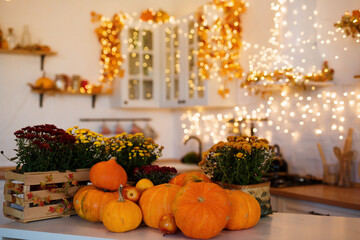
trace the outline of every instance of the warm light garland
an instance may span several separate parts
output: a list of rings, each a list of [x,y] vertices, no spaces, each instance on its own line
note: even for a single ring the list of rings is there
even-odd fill
[[[269,40],[271,47],[265,47],[255,43],[242,42],[242,50],[247,51],[252,48],[259,49],[259,54],[249,55],[249,72],[254,74],[252,78],[270,76],[270,83],[274,83],[278,79],[280,83],[285,83],[287,78],[289,82],[303,80],[319,83],[310,86],[310,91],[300,91],[295,88],[282,87],[278,95],[267,96],[266,100],[261,100],[259,104],[254,103],[249,106],[235,107],[233,111],[224,110],[224,113],[210,114],[193,113],[189,111],[181,117],[184,139],[192,135],[197,135],[203,138],[205,144],[212,144],[225,139],[230,134],[238,134],[240,129],[249,127],[244,121],[248,119],[261,119],[268,118],[267,122],[258,121],[255,125],[254,131],[259,136],[272,140],[278,136],[286,137],[280,134],[289,135],[295,142],[300,138],[319,138],[325,134],[336,137],[341,141],[345,136],[350,124],[360,125],[360,85],[343,86],[319,84],[333,78],[333,71],[325,61],[321,71],[316,71],[316,65],[312,66],[310,71],[303,66],[293,64],[295,57],[283,54],[287,50],[291,53],[295,53],[297,57],[301,57],[301,64],[309,63],[307,56],[315,56],[319,50],[318,45],[329,45],[341,39],[334,32],[329,30],[326,37],[314,31],[315,35],[306,36],[303,32],[299,31],[299,36],[294,41],[287,44],[281,43],[279,39],[286,39],[298,34],[289,31],[284,33],[284,38],[280,38],[280,31],[284,25],[283,16],[288,10],[285,3],[292,7],[296,0],[274,0],[270,7],[274,12],[274,26],[271,30],[272,35]],[[319,13],[316,9],[308,16],[304,15],[308,5],[302,4],[299,9],[294,9],[289,13],[295,16],[302,12],[302,19],[308,19],[314,30],[324,28],[321,24],[314,21]],[[336,54],[332,56],[327,53],[321,53],[322,58],[338,61],[340,57]],[[295,20],[286,24],[295,26],[299,23]],[[343,39],[347,36],[344,30],[338,28],[337,32],[344,32]],[[318,86],[327,86],[325,90],[321,90]],[[344,52],[349,51],[348,47],[343,47]],[[248,92],[244,92],[244,97],[249,97]],[[306,72],[314,73],[308,76]],[[232,124],[230,122],[235,119]]]
[[[170,17],[168,13],[162,10],[155,11],[154,9],[150,8],[143,11],[142,12],[140,18],[143,21],[153,23],[165,23],[169,21]]]
[[[349,12],[345,12],[340,21],[334,24],[334,26],[338,28],[338,30],[342,30],[346,35],[346,36],[350,36],[353,38],[357,38],[357,42],[360,42],[360,10],[355,10],[352,12],[352,16]]]
[[[339,140],[343,139],[349,126],[346,124],[346,120],[352,120],[353,124],[360,124],[360,89],[353,90],[353,87],[347,87],[352,90],[340,90],[335,87],[331,90],[318,91],[315,95],[312,91],[293,92],[285,90],[277,97],[269,96],[265,102],[252,107],[236,106],[231,112],[212,114],[202,114],[198,112],[187,111],[181,118],[183,131],[185,140],[192,135],[202,136],[205,144],[212,144],[225,139],[227,135],[243,133],[250,134],[248,121],[252,121],[256,123],[253,130],[256,134],[271,140],[273,136],[268,132],[274,132],[287,134],[296,139],[300,137],[302,133],[307,134],[311,132],[316,136],[326,133],[336,135]],[[261,121],[268,118],[266,122]],[[324,122],[323,123],[323,119],[328,119]]]
[[[241,85],[241,87],[252,89],[252,87],[261,86],[265,86],[263,87],[274,85],[275,83],[279,83],[283,86],[299,86],[305,88],[307,87],[304,85],[310,81],[313,82],[325,82],[333,80],[334,69],[328,67],[328,61],[324,61],[322,69],[320,73],[311,73],[304,75],[300,74],[302,73],[294,72],[294,68],[284,68],[273,71],[253,71],[249,72],[245,80]],[[258,93],[262,91],[258,91]],[[263,90],[266,91],[266,89]]]
[[[99,27],[94,30],[102,47],[100,59],[100,64],[104,67],[100,71],[101,74],[99,78],[99,82],[110,82],[116,77],[123,77],[123,70],[121,66],[123,62],[123,58],[121,54],[121,42],[119,38],[121,30],[124,26],[124,14],[115,14],[111,19],[103,16],[94,12],[91,12],[92,22],[99,22],[101,23]]]
[[[198,25],[199,47],[198,56],[199,74],[202,79],[210,79],[216,77],[221,84],[219,88],[218,92],[222,97],[226,97],[229,93],[230,90],[226,86],[227,81],[230,81],[236,78],[240,78],[243,71],[240,64],[241,34],[242,30],[240,24],[240,14],[245,11],[247,3],[242,0],[213,0],[213,3],[202,6],[197,13]],[[211,11],[216,11],[214,15],[210,14]]]

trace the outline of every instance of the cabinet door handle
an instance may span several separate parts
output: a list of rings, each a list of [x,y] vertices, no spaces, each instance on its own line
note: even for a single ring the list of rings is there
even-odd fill
[[[124,104],[127,105],[128,103],[128,101],[124,101]]]
[[[315,215],[326,216],[330,216],[330,214],[324,214],[318,213],[314,211],[309,211],[311,212],[307,212],[311,215]]]

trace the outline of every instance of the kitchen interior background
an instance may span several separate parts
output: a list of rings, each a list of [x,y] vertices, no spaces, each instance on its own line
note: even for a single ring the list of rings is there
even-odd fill
[[[39,96],[31,92],[28,83],[34,83],[42,74],[39,65],[39,58],[31,56],[0,54],[0,148],[9,157],[14,156],[15,142],[13,132],[23,127],[32,125],[50,123],[65,129],[76,125],[96,131],[100,131],[102,122],[79,122],[80,118],[152,118],[149,123],[158,135],[156,142],[165,147],[162,159],[178,159],[191,151],[198,151],[197,143],[193,141],[184,146],[184,139],[191,135],[197,135],[203,140],[203,150],[208,149],[215,141],[224,140],[230,129],[225,120],[237,117],[267,117],[268,121],[255,123],[255,135],[268,138],[272,144],[279,144],[285,159],[288,163],[290,173],[311,174],[317,177],[322,177],[322,165],[316,143],[320,143],[325,151],[325,155],[329,163],[336,165],[337,161],[332,150],[334,146],[342,147],[349,128],[353,128],[353,150],[360,149],[360,100],[359,79],[355,79],[353,75],[360,75],[360,43],[351,37],[343,38],[333,25],[347,11],[358,9],[358,0],[277,0],[247,0],[249,7],[241,16],[243,42],[241,62],[245,75],[249,70],[251,61],[265,63],[262,67],[273,64],[280,56],[281,62],[291,61],[294,66],[300,66],[309,71],[319,70],[326,59],[329,63],[329,67],[335,70],[333,86],[304,91],[295,88],[284,91],[276,91],[270,96],[255,95],[240,87],[241,79],[234,83],[231,93],[236,95],[236,104],[230,107],[212,108],[157,108],[125,109],[112,107],[110,96],[98,96],[95,109],[91,107],[91,97],[62,95],[44,96],[43,108],[39,108]],[[48,45],[59,54],[45,58],[45,71],[47,76],[54,79],[56,74],[78,75],[90,81],[96,81],[99,76],[99,64],[100,46],[94,30],[98,25],[91,22],[90,12],[94,11],[108,17],[118,12],[137,13],[149,8],[162,9],[178,19],[194,12],[210,0],[184,0],[180,1],[166,0],[138,0],[134,1],[118,0],[97,1],[93,0],[30,0],[19,0],[5,1],[1,0],[0,5],[0,26],[5,36],[9,27],[13,28],[19,40],[25,24],[29,26],[32,42]],[[275,47],[268,41],[274,35],[274,29],[279,31],[278,39],[285,47],[277,52],[269,51]],[[352,167],[352,180],[360,183],[358,172],[359,155],[357,151]],[[132,122],[120,122],[124,130],[130,131]],[[0,156],[0,166],[10,166],[13,164]],[[113,129],[116,122],[106,124]],[[145,122],[136,122],[139,126],[144,127]],[[271,9],[275,6],[280,5],[280,9]],[[303,38],[312,41],[303,43]]]

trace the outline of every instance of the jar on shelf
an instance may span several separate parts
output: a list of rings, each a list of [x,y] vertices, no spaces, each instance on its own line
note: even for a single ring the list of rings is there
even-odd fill
[[[29,27],[28,25],[24,25],[22,34],[21,39],[20,47],[21,46],[23,48],[28,48],[31,44],[31,36],[30,34]]]
[[[81,82],[80,75],[73,75],[72,78],[72,90],[75,92],[79,92],[80,90],[80,84]]]
[[[63,76],[64,75],[57,74],[55,78],[55,83],[56,89],[64,92],[66,89],[66,82]]]
[[[13,31],[13,28],[9,28],[8,30],[8,34],[7,34],[6,38],[8,49],[12,50],[13,49],[15,48],[16,44],[16,37]]]

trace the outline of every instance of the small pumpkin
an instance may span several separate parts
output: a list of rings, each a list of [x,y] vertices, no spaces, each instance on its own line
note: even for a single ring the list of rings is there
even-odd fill
[[[194,172],[183,173],[178,175],[171,179],[169,183],[175,184],[178,185],[183,186],[188,183],[195,182],[212,182],[206,175],[200,172],[192,171]]]
[[[116,162],[115,158],[111,158],[110,160],[96,163],[95,165],[91,167],[89,174],[90,181],[92,182],[94,186],[105,189],[111,191],[117,191],[120,185],[125,185],[127,181],[127,174],[123,167]]]
[[[250,228],[256,225],[260,219],[261,213],[261,208],[258,202],[253,196],[248,193],[244,192],[240,190],[225,190],[228,195],[230,199],[231,205],[231,209],[230,218],[225,228],[229,230],[237,230]]]
[[[190,183],[182,187],[178,192],[172,206],[172,209],[176,224],[181,231],[188,237],[200,239],[208,239],[218,235],[227,224],[230,214],[230,200],[225,190],[218,185],[213,183],[198,182],[196,183]]]
[[[142,214],[141,210],[138,205],[131,201],[123,198],[122,194],[123,188],[121,184],[118,190],[119,198],[111,201],[104,207],[102,214],[103,223],[105,227],[109,230],[113,232],[124,232],[132,230],[137,228],[140,224],[142,220]]]
[[[79,215],[78,211],[79,211],[81,215],[82,214],[81,207],[81,200],[79,200],[80,193],[84,191],[86,191],[90,189],[94,189],[97,188],[93,185],[85,185],[87,186],[83,186],[78,189],[75,193],[74,197],[73,198],[73,203],[74,209],[77,213]]]
[[[41,77],[39,78],[38,78],[35,84],[35,88],[46,90],[48,90],[53,89],[55,85],[53,81],[49,78],[45,77]]]
[[[159,228],[158,224],[161,217],[167,214],[171,214],[172,212],[171,207],[172,209],[172,204],[174,200],[177,193],[181,187],[177,185],[173,184],[161,184],[153,187],[149,188],[143,192],[141,196],[139,201],[139,205],[142,211],[143,215],[143,219],[146,225],[153,228]]]
[[[102,222],[101,215],[102,211],[106,204],[112,200],[118,198],[118,192],[106,192],[99,189],[92,185],[90,185],[79,189],[76,193],[73,199],[74,208],[76,213],[82,218],[89,221],[94,222]]]

